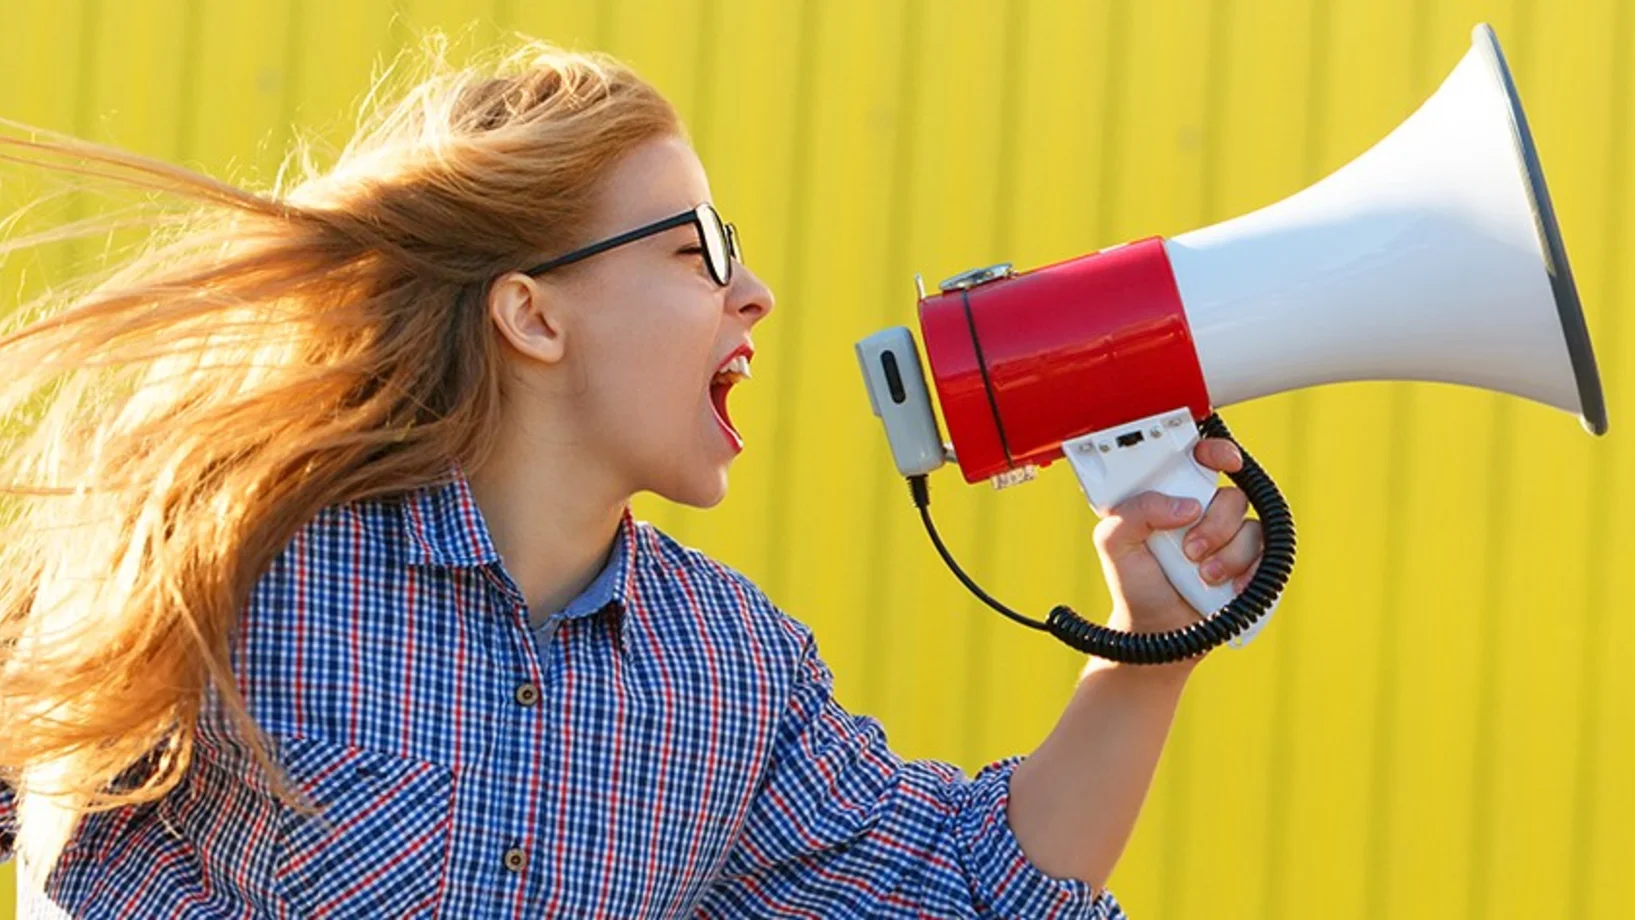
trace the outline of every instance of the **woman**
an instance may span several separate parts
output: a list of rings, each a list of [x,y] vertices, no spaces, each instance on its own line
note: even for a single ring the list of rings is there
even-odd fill
[[[705,175],[670,104],[618,62],[533,44],[488,71],[443,69],[366,124],[333,169],[273,195],[251,194],[176,168],[63,138],[6,137],[6,154],[181,196],[197,206],[144,255],[74,302],[0,338],[1,409],[19,435],[1,457],[13,510],[0,534],[0,832],[15,833],[25,908],[50,916],[1024,916],[1121,916],[1103,885],[1130,833],[1192,663],[1142,669],[1092,662],[1058,726],[1035,753],[963,777],[952,766],[896,758],[875,722],[842,711],[808,629],[780,611],[743,577],[630,517],[629,500],[642,491],[703,508],[720,502],[741,440],[727,413],[728,391],[749,374],[752,329],[773,311],[773,295],[738,259],[736,233],[714,214]],[[1240,492],[1224,490],[1207,511],[1147,494],[1104,522],[1096,538],[1123,628],[1166,629],[1192,619],[1141,544],[1150,530],[1191,524],[1220,581],[1248,573],[1259,547]],[[1231,444],[1206,441],[1199,458],[1219,470],[1239,463]]]

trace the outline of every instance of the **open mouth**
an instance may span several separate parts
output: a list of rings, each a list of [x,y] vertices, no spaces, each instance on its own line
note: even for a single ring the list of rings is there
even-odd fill
[[[723,363],[712,379],[709,389],[710,400],[717,420],[735,449],[742,450],[743,440],[731,421],[727,404],[728,393],[734,385],[751,377],[749,366],[750,353],[744,348],[739,348]]]

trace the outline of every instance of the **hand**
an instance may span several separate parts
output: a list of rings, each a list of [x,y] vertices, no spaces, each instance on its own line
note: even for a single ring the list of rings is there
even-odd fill
[[[1193,500],[1172,498],[1153,492],[1139,494],[1114,509],[1095,529],[1095,542],[1114,604],[1109,626],[1133,632],[1163,632],[1196,623],[1201,617],[1175,590],[1144,543],[1152,532],[1190,526],[1183,545],[1190,559],[1201,564],[1201,575],[1214,585],[1231,581],[1236,590],[1242,592],[1258,563],[1262,549],[1261,527],[1257,520],[1244,518],[1249,504],[1241,490],[1229,487],[1217,490],[1206,512]],[[1208,469],[1231,473],[1242,468],[1242,455],[1230,441],[1206,438],[1195,447],[1195,458]]]

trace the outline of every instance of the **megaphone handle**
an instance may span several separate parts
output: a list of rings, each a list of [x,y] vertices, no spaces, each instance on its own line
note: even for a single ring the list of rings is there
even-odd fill
[[[1158,560],[1167,578],[1187,602],[1203,616],[1211,616],[1231,602],[1237,596],[1230,583],[1214,585],[1204,580],[1197,565],[1184,554],[1183,543],[1187,528],[1155,532],[1145,543]],[[1228,641],[1234,647],[1241,647],[1254,639],[1264,627],[1275,611],[1281,596],[1279,595],[1259,618],[1241,634]],[[1164,486],[1155,490],[1168,494],[1176,494]],[[1208,503],[1208,498],[1200,500],[1205,508]]]
[[[1182,546],[1185,529],[1156,532],[1145,541],[1148,548],[1158,560],[1169,581],[1189,604],[1201,614],[1207,616],[1229,603],[1235,595],[1230,584],[1211,584],[1204,580],[1198,566],[1185,556]],[[1159,489],[1166,494],[1173,495],[1178,494],[1165,489]]]
[[[1188,409],[1183,408],[1080,437],[1064,443],[1063,448],[1094,511],[1104,518],[1118,505],[1140,493],[1152,491],[1178,498],[1191,498],[1207,509],[1216,491],[1220,476],[1197,462],[1193,453],[1200,436]],[[1172,585],[1193,608],[1207,618],[1229,604],[1236,596],[1231,583],[1212,585],[1203,578],[1197,564],[1185,556],[1183,545],[1189,527],[1153,533],[1146,542]],[[1276,602],[1247,630],[1230,641],[1235,646],[1241,646],[1257,635],[1275,610]]]

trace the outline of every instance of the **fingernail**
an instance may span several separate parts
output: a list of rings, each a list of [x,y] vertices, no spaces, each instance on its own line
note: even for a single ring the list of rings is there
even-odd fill
[[[1199,505],[1195,500],[1187,498],[1177,498],[1172,500],[1172,510],[1176,515],[1189,517],[1197,513],[1199,509]]]
[[[1207,544],[1202,538],[1196,537],[1186,541],[1184,548],[1185,553],[1190,560],[1197,561],[1202,557]]]
[[[1222,564],[1217,560],[1211,560],[1200,566],[1200,573],[1205,580],[1213,584],[1218,582],[1222,574]]]

